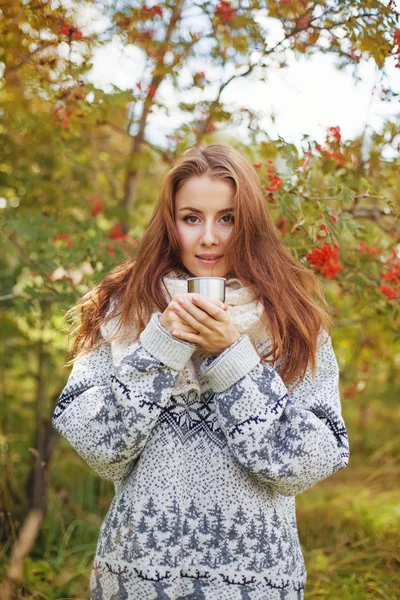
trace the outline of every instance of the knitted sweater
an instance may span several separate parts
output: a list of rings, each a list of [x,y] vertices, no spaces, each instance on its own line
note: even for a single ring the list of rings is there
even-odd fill
[[[129,344],[117,362],[108,342],[77,360],[57,404],[52,421],[54,427],[100,476],[114,482],[115,495],[100,529],[90,582],[90,600],[300,600],[304,598],[306,571],[296,525],[295,496],[346,466],[349,459],[348,437],[342,416],[338,387],[339,371],[330,336],[318,349],[316,379],[312,381],[310,367],[301,385],[290,393],[276,370],[262,362],[248,336],[244,335],[218,356],[200,356],[199,375],[209,384],[205,391],[174,395],[174,388],[179,374],[198,347],[171,335],[159,322],[160,312],[154,312],[140,338]]]

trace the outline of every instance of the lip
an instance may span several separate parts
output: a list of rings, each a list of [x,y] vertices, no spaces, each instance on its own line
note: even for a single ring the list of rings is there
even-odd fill
[[[213,265],[217,263],[223,256],[220,256],[213,259],[205,259],[199,256],[195,256],[204,264]]]

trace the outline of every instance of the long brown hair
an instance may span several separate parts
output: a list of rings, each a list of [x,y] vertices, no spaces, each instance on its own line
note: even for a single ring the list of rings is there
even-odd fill
[[[134,254],[115,266],[96,287],[83,296],[80,302],[66,313],[66,318],[79,312],[81,318],[74,344],[70,364],[79,357],[104,342],[127,336],[133,322],[137,324],[137,338],[146,326],[153,312],[157,310],[163,312],[168,304],[162,289],[162,277],[172,270],[187,271],[180,258],[180,243],[175,224],[175,194],[185,181],[194,176],[203,176],[224,180],[233,184],[235,189],[234,201],[235,223],[224,250],[227,265],[234,265],[234,270],[230,274],[245,282],[265,307],[265,324],[273,338],[273,348],[260,358],[268,363],[281,362],[279,373],[286,385],[300,377],[299,384],[304,376],[309,362],[315,376],[317,339],[321,329],[330,332],[332,318],[327,312],[327,306],[322,285],[314,272],[296,260],[282,242],[267,207],[260,181],[255,170],[237,150],[227,144],[212,144],[207,146],[195,146],[185,151],[165,175],[162,181],[158,200],[149,223]],[[100,326],[118,313],[120,319],[118,328],[112,337],[105,339],[100,335]],[[115,301],[113,310],[109,311],[111,301]]]

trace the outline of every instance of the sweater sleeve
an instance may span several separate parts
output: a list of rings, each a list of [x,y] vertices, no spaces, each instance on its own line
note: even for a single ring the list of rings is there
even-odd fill
[[[293,496],[303,492],[320,481],[347,466],[349,459],[349,446],[346,428],[342,417],[339,393],[339,367],[333,350],[330,336],[326,334],[327,340],[317,348],[317,374],[313,381],[310,364],[303,380],[297,388],[290,392],[277,372],[261,360],[248,336],[244,335],[216,358],[207,358],[200,367],[207,377],[214,392],[217,417],[227,440],[229,449],[242,466],[257,478],[270,484],[280,493],[286,496]]]
[[[128,346],[117,368],[113,366],[110,344],[105,343],[75,361],[66,385],[58,401],[52,420],[52,425],[72,446],[83,459],[103,478],[119,482],[128,475],[143,448],[162,410],[166,406],[179,375],[195,349],[197,345],[173,337],[159,322],[160,313],[154,313],[137,341]]]

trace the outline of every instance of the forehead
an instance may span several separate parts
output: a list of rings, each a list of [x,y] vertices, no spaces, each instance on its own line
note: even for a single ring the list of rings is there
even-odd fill
[[[231,202],[234,195],[234,185],[225,180],[211,178],[204,176],[200,177],[192,177],[185,181],[176,193],[175,198],[176,206],[178,209],[190,200],[190,207],[195,203],[207,207],[211,204],[218,203],[218,205]]]

